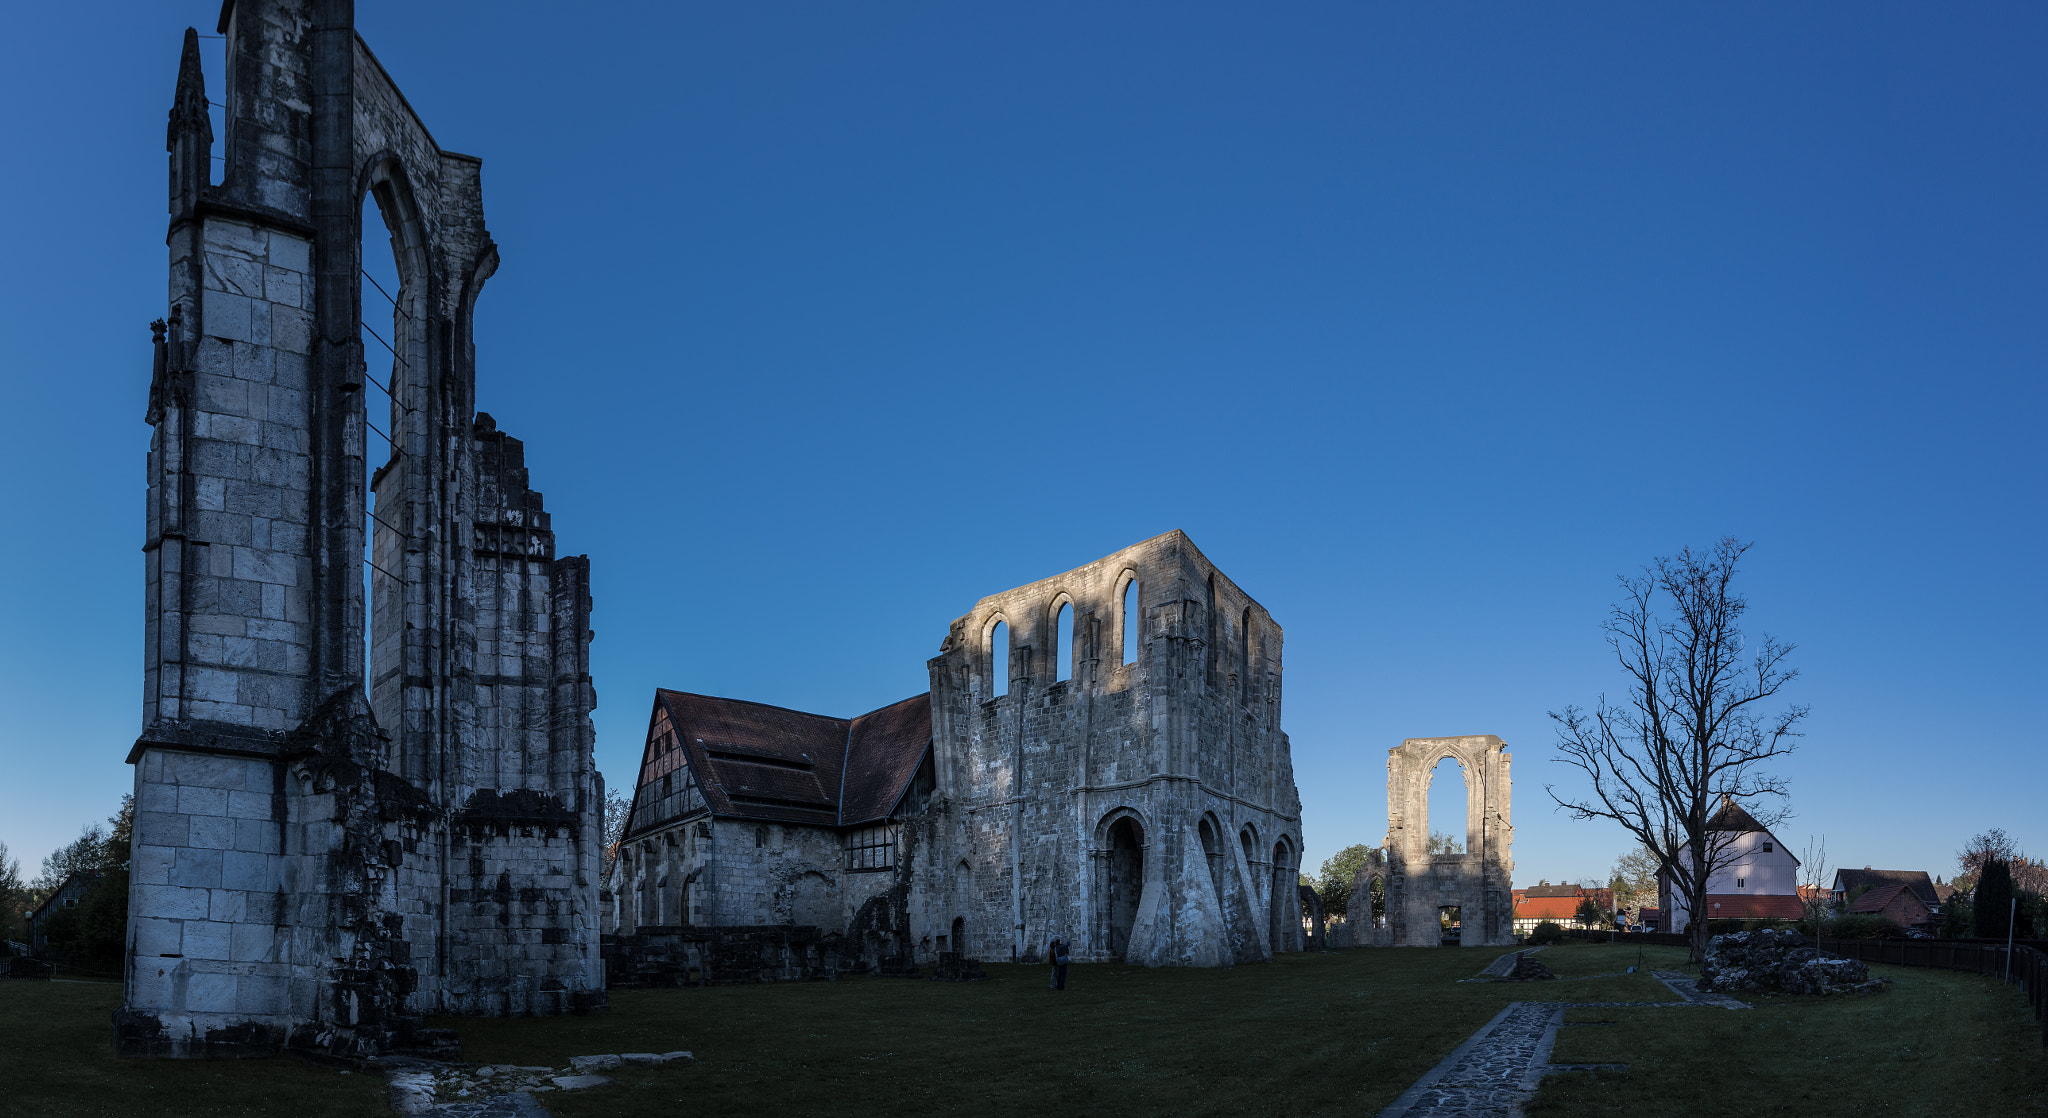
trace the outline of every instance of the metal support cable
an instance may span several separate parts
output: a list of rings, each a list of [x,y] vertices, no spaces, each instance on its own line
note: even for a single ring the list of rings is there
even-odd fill
[[[359,269],[365,278],[391,303],[398,314],[410,321],[411,317],[389,292],[385,291],[375,277],[363,269]]]

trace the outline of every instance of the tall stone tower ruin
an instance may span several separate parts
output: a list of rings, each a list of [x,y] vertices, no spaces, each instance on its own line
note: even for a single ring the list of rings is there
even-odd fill
[[[251,1054],[295,1044],[360,1055],[395,1045],[422,1014],[550,1014],[602,1003],[596,905],[602,787],[592,757],[588,557],[559,557],[541,494],[529,488],[521,444],[476,410],[472,307],[499,258],[482,216],[479,159],[442,150],[353,28],[350,0],[228,0],[219,19],[227,57],[219,176],[197,33],[188,29],[170,120],[169,314],[158,326],[150,396],[144,728],[134,747],[136,807],[125,1003],[116,1020],[117,1048],[128,1055]],[[362,215],[373,197],[400,279],[369,333],[391,352],[365,360]]]

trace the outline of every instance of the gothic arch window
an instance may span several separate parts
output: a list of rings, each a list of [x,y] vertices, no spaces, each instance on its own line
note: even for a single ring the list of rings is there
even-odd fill
[[[989,698],[1000,698],[1008,693],[1010,666],[1010,631],[1006,621],[998,618],[988,630],[988,652],[987,657],[989,685],[988,694]]]
[[[1074,612],[1071,601],[1062,594],[1055,605],[1053,664],[1053,682],[1071,679],[1074,656]]]
[[[1251,659],[1250,648],[1252,641],[1252,613],[1248,606],[1242,614],[1239,636],[1237,673],[1238,677],[1240,702],[1249,706],[1252,692],[1250,670]]]
[[[1139,656],[1142,631],[1142,620],[1139,602],[1139,587],[1135,572],[1126,574],[1120,593],[1119,632],[1123,664],[1134,664]]]
[[[1212,691],[1219,689],[1220,682],[1218,678],[1221,647],[1220,620],[1217,607],[1216,576],[1211,572],[1206,583],[1207,626],[1207,646],[1205,652],[1205,680]]]

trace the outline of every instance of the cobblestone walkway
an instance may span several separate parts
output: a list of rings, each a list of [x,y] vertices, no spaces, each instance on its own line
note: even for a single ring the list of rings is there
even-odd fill
[[[1544,1075],[1573,1070],[1625,1070],[1626,1064],[1554,1064],[1549,1061],[1559,1027],[1568,1027],[1563,1020],[1567,1009],[1587,1007],[1749,1008],[1735,998],[1698,991],[1694,978],[1679,972],[1654,971],[1654,975],[1682,1000],[1654,1002],[1514,1002],[1503,1010],[1380,1113],[1379,1118],[1516,1118]]]

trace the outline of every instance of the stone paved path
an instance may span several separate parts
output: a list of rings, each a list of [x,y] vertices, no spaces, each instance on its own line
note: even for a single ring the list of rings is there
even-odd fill
[[[1678,972],[1651,972],[1682,1000],[1661,1002],[1516,1002],[1509,1005],[1380,1113],[1379,1118],[1516,1118],[1544,1075],[1573,1070],[1624,1070],[1627,1065],[1562,1065],[1549,1062],[1558,1029],[1565,1026],[1565,1011],[1572,1008],[1625,1006],[1746,1009],[1746,1003],[1723,995],[1700,992],[1692,977]]]
[[[1506,953],[1496,959],[1480,972],[1480,978],[1504,978],[1510,974],[1520,956],[1545,950],[1545,946],[1535,946],[1520,951]]]

